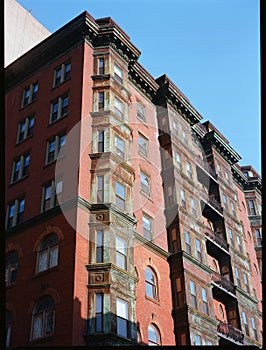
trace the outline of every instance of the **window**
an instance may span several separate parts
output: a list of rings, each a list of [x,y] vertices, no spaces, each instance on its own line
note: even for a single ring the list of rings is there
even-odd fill
[[[175,154],[176,158],[176,164],[179,169],[181,169],[182,165],[181,164],[181,158],[180,154],[176,152]]]
[[[65,146],[66,142],[66,136],[64,135],[57,135],[47,142],[46,165],[56,160],[60,151],[60,156],[64,155],[63,154],[63,146]]]
[[[150,196],[150,180],[148,176],[142,172],[140,172],[141,191],[143,192],[149,196]]]
[[[68,96],[61,96],[63,97],[58,97],[55,101],[51,103],[50,122],[51,123],[52,123],[61,118],[62,118],[68,114],[68,110],[69,100]]]
[[[103,231],[101,230],[97,230],[96,233],[96,263],[100,263],[103,262]]]
[[[36,272],[39,273],[43,271],[47,270],[58,265],[58,245],[59,241],[57,235],[52,233],[43,238],[39,246],[37,256],[37,267]]]
[[[143,155],[147,157],[148,157],[148,139],[147,139],[143,136],[139,134],[138,137],[139,152]]]
[[[116,205],[120,208],[124,210],[125,210],[125,186],[124,186],[117,181],[116,181],[115,185],[116,195]]]
[[[233,248],[235,245],[233,235],[233,233],[231,229],[229,229],[228,232],[229,232],[229,236],[230,242]]]
[[[5,313],[5,317],[6,333],[6,348],[10,347],[11,333],[12,320],[12,316],[10,310],[6,310]]]
[[[117,298],[116,302],[117,312],[117,334],[120,336],[127,337],[128,335],[128,303],[125,301],[121,299]]]
[[[196,256],[199,261],[202,261],[202,256],[201,245],[200,240],[196,238],[195,240],[196,252]]]
[[[205,314],[209,314],[208,304],[207,293],[205,288],[201,288],[202,294],[203,310],[203,311]]]
[[[149,240],[152,240],[152,219],[147,216],[144,213],[142,216],[142,221],[143,227],[144,237]]]
[[[126,247],[126,241],[122,238],[118,236],[116,238],[116,265],[122,269],[126,270],[127,268],[127,264]]]
[[[11,251],[6,254],[5,271],[5,285],[7,286],[16,282],[16,278],[18,267],[18,255],[16,251]]]
[[[225,174],[226,182],[229,183],[229,177],[228,172],[225,171]]]
[[[103,91],[102,91],[98,93],[98,111],[103,110],[104,110],[105,103],[104,96],[105,98],[104,93]]]
[[[242,317],[245,330],[246,335],[248,336],[250,335],[247,319],[246,314],[243,310],[242,313]]]
[[[190,236],[188,232],[185,232],[185,249],[187,253],[191,255],[191,247]]]
[[[248,279],[248,277],[246,273],[243,273],[243,277],[246,291],[248,292],[246,293],[250,293],[250,289]]]
[[[182,306],[184,303],[183,297],[183,293],[182,286],[181,277],[178,277],[176,280],[176,284],[177,300],[177,306]]]
[[[26,139],[32,135],[33,133],[34,121],[34,117],[32,116],[30,116],[26,118],[26,119],[19,123],[18,130],[17,142],[20,142]]]
[[[123,74],[121,69],[116,65],[114,65],[114,76],[115,80],[121,84],[123,83]]]
[[[54,334],[55,316],[55,307],[54,300],[49,296],[43,296],[37,303],[34,308],[32,318],[32,337],[31,335],[32,340],[48,337]]]
[[[104,59],[104,57],[99,57],[98,60],[98,74],[101,75],[105,74]]]
[[[59,67],[55,69],[54,76],[54,87],[58,86],[60,84],[66,80],[70,78],[71,64],[70,62],[65,62],[67,63],[64,63]]]
[[[251,317],[251,321],[253,332],[254,339],[258,341],[258,336],[256,327],[255,318],[253,317]]]
[[[261,234],[259,229],[255,229],[256,238],[257,242],[257,245],[260,246],[262,245]]]
[[[241,239],[239,235],[236,235],[237,240],[238,248],[241,254],[242,252],[243,254],[243,249]]]
[[[95,305],[96,303],[95,312],[95,332],[102,332],[103,330],[103,294],[99,293],[98,295],[98,292],[95,296]]]
[[[148,328],[148,345],[159,346],[161,345],[160,334],[158,328],[153,325],[149,325]]]
[[[137,103],[137,115],[138,119],[139,119],[144,122],[146,121],[145,110],[142,104],[138,102]]]
[[[178,135],[178,127],[176,121],[172,121],[173,131],[174,134],[177,135]]]
[[[181,206],[184,208],[186,208],[186,205],[185,194],[184,190],[181,189],[180,192],[181,202]]]
[[[97,203],[103,203],[104,201],[104,176],[97,176]]]
[[[195,337],[195,345],[202,345],[201,340],[201,336],[197,335]]]
[[[187,174],[190,179],[192,178],[192,174],[191,165],[188,161],[186,164],[186,166]]]
[[[241,287],[241,283],[239,273],[238,267],[235,267],[235,275],[237,282],[238,287]]]
[[[221,166],[218,162],[217,164],[217,170],[219,175],[221,176]]]
[[[122,139],[117,136],[115,136],[115,153],[120,157],[121,157],[123,160],[125,156],[124,149],[125,148],[124,141]]]
[[[234,214],[235,211],[235,206],[233,202],[231,202],[231,209]]]
[[[37,98],[38,88],[38,83],[34,83],[29,86],[24,90],[23,95],[22,107],[26,106],[27,105],[33,101]]]
[[[13,160],[12,175],[12,182],[15,182],[19,180],[28,175],[28,171],[30,160],[30,155],[28,154],[26,155],[22,155],[14,161]]]
[[[194,198],[190,198],[191,208],[192,214],[195,218],[197,214],[196,210],[196,207]]]
[[[114,100],[114,111],[117,116],[121,119],[123,119],[124,113],[124,106],[122,102],[115,97]]]
[[[59,201],[60,197],[61,199],[62,189],[62,180],[61,180],[56,183],[53,181],[49,183],[45,186],[43,188],[43,195],[42,208],[42,212],[44,212],[58,205]]]
[[[104,132],[105,131],[102,130],[98,131],[98,142],[97,151],[100,152],[104,152]]]
[[[223,193],[222,198],[223,196],[223,202],[225,207],[227,207],[227,198]]]
[[[20,200],[16,200],[8,206],[7,222],[6,225],[7,229],[8,229],[22,222],[23,221],[23,217],[25,204],[25,199],[18,199]]]
[[[254,202],[253,200],[249,200],[249,214],[252,215],[256,215],[255,207]]]
[[[194,281],[190,281],[190,289],[191,297],[191,301],[193,308],[195,308],[196,310],[197,306],[196,291],[195,285]]]
[[[186,142],[187,142],[187,136],[186,132],[182,129],[182,133],[183,141]]]
[[[147,296],[153,299],[158,299],[158,295],[157,278],[154,272],[151,268],[147,267],[145,271],[145,275],[146,291],[146,296]]]

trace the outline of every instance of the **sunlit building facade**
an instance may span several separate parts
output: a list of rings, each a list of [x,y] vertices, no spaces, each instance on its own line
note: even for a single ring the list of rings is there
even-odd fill
[[[229,344],[262,346],[261,227],[261,179],[252,167],[239,167],[240,156],[210,121],[202,122],[202,117],[166,74],[156,79],[139,64],[140,51],[131,42],[127,34],[110,18],[95,19],[84,12],[36,46],[6,68],[6,168],[6,345],[11,348],[17,346],[169,345],[225,345]]]

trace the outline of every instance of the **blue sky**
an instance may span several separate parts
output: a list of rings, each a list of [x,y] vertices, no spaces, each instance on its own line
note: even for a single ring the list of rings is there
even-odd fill
[[[219,129],[242,158],[240,165],[251,164],[261,174],[261,131],[260,56],[260,29],[259,0],[166,0],[162,1],[140,0],[129,1],[125,0],[52,0],[16,0],[24,7],[50,31],[55,31],[85,10],[89,12],[94,18],[98,18],[110,16],[130,36],[131,40],[142,53],[139,61],[155,78],[166,73],[169,77],[189,99],[191,103],[203,117],[203,121],[209,120]]]

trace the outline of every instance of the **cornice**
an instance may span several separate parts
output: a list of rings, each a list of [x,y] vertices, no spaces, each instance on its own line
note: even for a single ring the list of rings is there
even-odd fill
[[[262,187],[262,182],[260,178],[258,177],[251,178],[247,178],[243,173],[241,169],[238,165],[233,165],[231,169],[232,170],[232,174],[234,178],[234,179],[241,187],[242,191],[257,190],[261,195]]]
[[[182,93],[172,82],[165,74],[155,80],[159,84],[160,88],[158,90],[155,102],[162,106],[166,106],[168,102],[179,114],[181,111],[181,114],[186,121],[192,126],[198,122],[203,118],[195,108],[191,105],[189,101]]]
[[[241,157],[229,144],[225,142],[221,136],[216,132],[213,130],[204,135],[204,140],[205,142],[210,143],[216,147],[216,148],[223,157],[232,165],[238,162],[241,158]]]
[[[143,246],[150,250],[157,255],[167,260],[167,259],[171,254],[160,247],[151,241],[147,240],[146,238],[142,236],[137,232],[135,231],[134,233],[135,241],[139,243]]]
[[[135,86],[140,89],[140,91],[144,93],[151,101],[155,98],[157,90],[158,90],[159,86],[156,82],[154,78],[147,72],[139,62],[134,62],[134,64],[130,64],[129,67],[128,77],[129,79],[133,84]]]

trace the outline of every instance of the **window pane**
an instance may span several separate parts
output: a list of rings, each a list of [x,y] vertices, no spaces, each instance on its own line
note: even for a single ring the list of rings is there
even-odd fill
[[[124,199],[125,199],[125,187],[118,182],[116,182],[116,194],[120,197]]]
[[[46,311],[45,317],[46,315],[45,324],[45,335],[50,335],[54,333],[54,311],[48,311],[47,313]]]
[[[39,253],[39,259],[38,268],[38,272],[39,272],[43,271],[47,269],[48,252],[47,250],[44,251]]]
[[[51,268],[55,266],[57,266],[58,262],[58,246],[57,246],[50,248],[50,265],[49,267]]]
[[[33,339],[41,338],[43,336],[42,331],[43,333],[43,318],[42,313],[41,315],[37,315],[33,316],[33,336],[32,334]]]
[[[117,298],[117,316],[119,316],[123,318],[128,319],[128,303],[125,301],[121,299]]]

